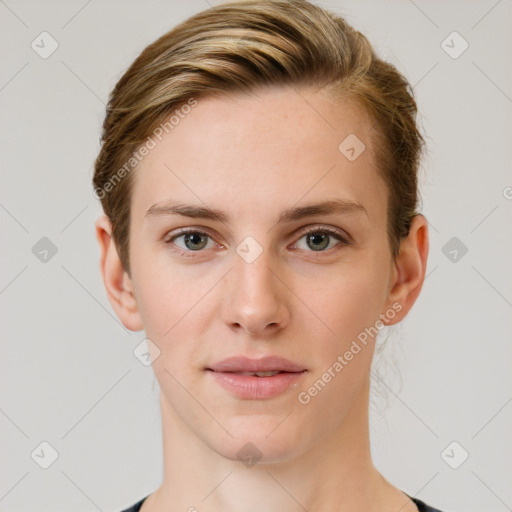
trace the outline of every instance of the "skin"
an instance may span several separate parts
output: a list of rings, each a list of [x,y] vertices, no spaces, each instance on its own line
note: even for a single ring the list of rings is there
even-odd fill
[[[308,404],[299,403],[298,394],[312,386],[360,334],[384,315],[383,324],[392,325],[404,318],[415,302],[424,281],[428,250],[427,220],[417,214],[397,260],[393,262],[386,233],[387,189],[374,164],[371,119],[358,104],[306,87],[299,92],[287,87],[259,90],[251,95],[200,98],[196,107],[146,156],[135,172],[130,225],[130,276],[122,267],[111,234],[111,226],[105,215],[96,221],[96,231],[101,250],[101,270],[109,300],[124,326],[135,331],[143,329],[160,352],[152,365],[160,386],[164,455],[163,484],[143,503],[142,512],[183,511],[193,507],[202,512],[258,511],[413,512],[418,507],[378,472],[371,461],[368,421],[370,367],[376,338],[370,338],[367,344]],[[256,358],[279,355],[308,368],[296,385],[270,400],[243,400],[218,385],[203,368],[234,354]],[[276,223],[283,210],[335,198],[360,203],[366,210],[309,216],[290,222]],[[175,201],[223,210],[230,222],[166,214],[145,215],[149,208]],[[367,147],[355,161],[349,161],[337,148],[349,134],[355,134]],[[237,246],[249,235],[263,248],[259,257],[250,264],[236,253]],[[181,227],[193,227],[208,235],[199,251],[182,236],[169,242]],[[249,441],[262,453],[258,463],[247,468],[236,454]],[[332,238],[326,248],[318,240],[318,231],[330,227],[353,240],[349,245]],[[311,241],[299,229],[310,226],[317,236]],[[387,312],[395,306],[393,319]]]

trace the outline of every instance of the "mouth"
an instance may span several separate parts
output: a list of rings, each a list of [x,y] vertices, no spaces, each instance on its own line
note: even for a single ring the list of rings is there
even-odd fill
[[[226,373],[234,373],[238,375],[254,376],[261,377],[269,377],[282,373],[296,373],[294,372],[288,372],[277,370],[275,371],[271,371],[249,372],[223,372]]]
[[[248,400],[272,398],[291,388],[296,387],[300,377],[308,371],[300,365],[279,357],[271,356],[260,359],[251,359],[244,357],[231,357],[205,368],[207,372],[211,374],[215,381],[223,388],[239,398]]]
[[[215,363],[204,369],[219,372],[228,372],[251,375],[262,374],[261,376],[270,376],[266,373],[272,372],[276,374],[282,372],[293,373],[305,371],[307,369],[301,365],[284,358],[277,356],[268,356],[258,359],[253,359],[243,356],[234,356]]]

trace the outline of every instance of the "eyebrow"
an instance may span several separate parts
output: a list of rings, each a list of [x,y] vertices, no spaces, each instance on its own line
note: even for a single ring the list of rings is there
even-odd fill
[[[342,199],[332,199],[321,202],[298,207],[294,207],[284,210],[279,216],[277,223],[290,222],[300,220],[307,217],[318,215],[346,214],[355,213],[363,213],[368,217],[368,212],[362,204],[348,200]],[[164,215],[177,215],[185,217],[215,220],[225,223],[229,223],[230,219],[228,215],[221,210],[211,208],[204,206],[170,202],[162,204],[156,204],[150,207],[145,213],[145,217],[159,216]]]

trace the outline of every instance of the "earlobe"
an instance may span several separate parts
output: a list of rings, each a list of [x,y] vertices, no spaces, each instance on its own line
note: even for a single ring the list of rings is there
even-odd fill
[[[399,312],[391,319],[387,318],[383,321],[387,325],[392,325],[397,323],[403,319],[412,307],[418,297],[424,282],[429,247],[428,234],[428,224],[426,219],[422,214],[417,214],[412,220],[409,233],[402,241],[399,254],[394,265],[393,279],[388,296],[388,307],[399,304],[401,308],[393,307]]]
[[[112,226],[110,221],[107,216],[103,215],[96,221],[96,235],[100,249],[100,269],[107,294],[109,300],[118,317],[126,328],[133,331],[138,331],[143,329],[143,327],[136,300],[132,281],[128,274],[124,269],[118,254],[117,248],[112,236]]]

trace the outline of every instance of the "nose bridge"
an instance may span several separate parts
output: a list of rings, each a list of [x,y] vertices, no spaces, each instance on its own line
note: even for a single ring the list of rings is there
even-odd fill
[[[237,255],[235,259],[235,280],[249,293],[247,294],[256,296],[260,294],[268,295],[272,295],[272,290],[275,278],[272,269],[272,257],[268,249],[262,250],[260,254],[256,254],[256,248],[250,247],[246,254],[241,254],[244,249],[244,245],[240,245],[237,249]]]
[[[241,327],[252,334],[262,333],[268,326],[275,328],[283,325],[287,317],[285,299],[283,295],[283,286],[275,275],[278,266],[270,249],[264,248],[251,237],[247,237],[237,247],[233,259],[233,269],[230,273],[228,304],[224,314],[224,320],[233,326]]]

